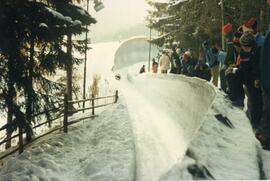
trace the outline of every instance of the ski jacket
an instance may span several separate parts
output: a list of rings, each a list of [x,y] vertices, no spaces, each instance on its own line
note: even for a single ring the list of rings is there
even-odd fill
[[[263,46],[262,55],[260,64],[261,72],[261,84],[264,90],[269,94],[270,92],[270,28],[266,37],[265,42]]]
[[[257,46],[262,47],[264,46],[265,41],[265,37],[259,33],[258,32],[255,36],[255,39]]]
[[[230,41],[226,43],[227,53],[224,63],[227,67],[228,66],[232,64],[233,64],[237,63],[234,61],[236,61],[235,57],[236,59],[235,54],[235,49],[232,41]]]
[[[214,49],[213,48],[209,48],[208,50],[207,48],[206,55],[206,61],[210,68],[211,68],[219,64],[218,59],[218,52],[214,52]]]
[[[168,55],[163,54],[160,58],[159,61],[161,71],[162,70],[169,70],[170,68],[170,59]]]
[[[259,68],[260,62],[260,51],[261,51],[259,47],[255,47],[250,53],[250,54],[246,56],[244,52],[240,52],[240,61],[239,70],[238,68],[241,77],[244,84],[251,83],[253,84],[254,80],[260,80],[260,66]]]

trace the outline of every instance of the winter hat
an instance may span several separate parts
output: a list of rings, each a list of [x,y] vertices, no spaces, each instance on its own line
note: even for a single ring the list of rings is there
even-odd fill
[[[252,32],[256,31],[257,27],[257,22],[256,18],[252,18],[250,19],[246,22],[245,23],[243,26],[243,31],[246,32]]]
[[[253,34],[249,32],[246,32],[241,36],[240,40],[240,44],[243,46],[247,47],[251,47],[255,45],[256,44],[255,42],[255,38]]]
[[[229,24],[224,25],[223,29],[224,35],[227,35],[233,31],[233,29],[232,24],[228,23]]]
[[[189,57],[191,56],[191,52],[190,51],[186,51],[184,54]]]

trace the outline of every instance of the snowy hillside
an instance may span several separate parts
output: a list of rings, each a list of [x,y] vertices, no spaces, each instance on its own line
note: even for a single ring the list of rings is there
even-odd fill
[[[122,103],[112,106],[100,115],[101,116],[93,120],[89,119],[71,128],[69,134],[59,133],[53,135],[33,145],[20,155],[9,159],[0,170],[0,181],[5,181],[9,180],[14,181],[20,180],[29,181],[38,180],[71,181],[78,180],[82,181],[89,180],[98,181],[118,180],[125,181],[132,180],[134,169],[134,146],[133,137],[127,111]]]

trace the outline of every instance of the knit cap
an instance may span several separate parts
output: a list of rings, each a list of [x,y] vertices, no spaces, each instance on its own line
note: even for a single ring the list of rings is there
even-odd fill
[[[252,18],[250,19],[246,22],[245,23],[243,26],[243,31],[246,32],[252,32],[256,31],[257,27],[257,19],[256,18]]]
[[[224,33],[224,35],[226,35],[232,32],[233,30],[232,24],[228,23],[229,24],[224,25],[223,29]]]
[[[240,44],[243,46],[247,47],[251,47],[255,45],[256,44],[255,42],[255,38],[253,34],[249,32],[246,32],[241,36],[240,40]]]

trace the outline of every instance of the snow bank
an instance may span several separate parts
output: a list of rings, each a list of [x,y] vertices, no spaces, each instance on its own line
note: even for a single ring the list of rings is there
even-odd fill
[[[165,180],[168,181],[178,179],[189,178],[196,179],[196,175],[190,173],[190,168],[196,165],[207,170],[211,174],[206,174],[200,175],[199,179],[207,179],[228,180],[257,180],[261,179],[258,156],[260,148],[259,144],[254,135],[248,119],[243,111],[237,108],[233,107],[229,101],[225,99],[221,92],[218,92],[217,96],[213,103],[213,106],[203,118],[204,123],[189,146],[188,153],[184,160],[179,160],[177,164],[175,164],[169,172],[164,175],[161,180]],[[235,127],[233,129],[226,126],[217,120],[214,116],[216,114],[221,114],[227,117]],[[184,175],[187,177],[182,177]]]
[[[4,163],[0,170],[0,180],[25,180],[23,181],[32,180],[52,180],[56,181],[65,180],[83,180],[100,181],[119,180],[126,181],[133,180],[134,174],[134,148],[133,137],[127,111],[121,102],[120,104],[114,105],[104,112],[103,112],[101,116],[93,120],[87,120],[82,123],[75,126],[72,126],[68,134],[59,133],[48,138],[40,142],[35,144],[21,155],[11,158]]]
[[[263,150],[262,153],[263,167],[264,167],[265,175],[268,180],[270,180],[270,151]]]

